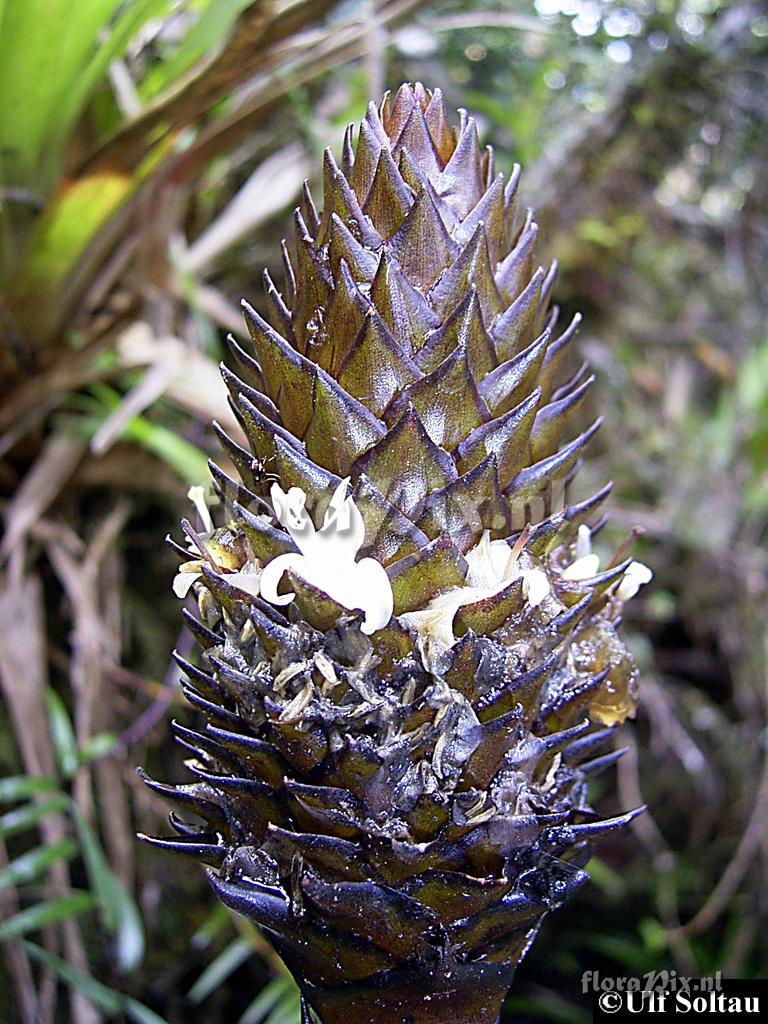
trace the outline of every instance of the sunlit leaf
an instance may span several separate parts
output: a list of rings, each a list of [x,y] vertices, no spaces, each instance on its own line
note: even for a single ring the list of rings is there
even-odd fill
[[[0,138],[2,142],[2,175],[5,181],[30,187],[43,187],[56,178],[57,168],[49,166],[43,155],[53,139],[67,136],[80,109],[64,101],[66,97],[75,90],[83,70],[89,63],[100,34],[108,24],[121,0],[91,0],[87,3],[73,3],[69,0],[6,0],[0,32],[0,52],[4,53],[0,66],[0,94],[4,97],[0,109]]]
[[[286,974],[274,979],[265,986],[239,1019],[238,1024],[286,1024],[298,1024],[300,1017],[300,1005],[298,989],[292,979]]]
[[[78,753],[79,762],[84,765],[89,764],[109,754],[115,747],[117,743],[117,737],[114,733],[103,732],[93,736],[80,746]]]
[[[205,57],[209,57],[226,35],[239,15],[251,4],[254,0],[208,0],[199,18],[188,31],[178,48],[167,60],[159,62],[150,71],[138,90],[144,100],[155,96],[165,88],[174,82],[195,63]]]
[[[203,949],[208,947],[213,941],[231,922],[230,912],[222,905],[216,904],[190,939],[190,947],[197,949]]]
[[[64,128],[72,124],[83,107],[108,70],[109,64],[124,53],[128,44],[148,20],[164,17],[171,6],[173,0],[133,0],[133,2],[125,5],[110,31],[105,41],[96,51],[88,64],[83,70],[76,84],[64,98],[61,121]]]
[[[127,440],[133,441],[159,457],[171,467],[182,479],[191,484],[199,483],[208,476],[208,458],[206,454],[185,440],[173,431],[159,424],[154,423],[142,417],[136,417],[129,424],[123,436]]]
[[[142,416],[136,416],[128,422],[121,435],[122,440],[132,442],[155,455],[170,466],[188,484],[198,484],[208,476],[207,455],[173,431]],[[70,403],[88,411],[87,415],[78,418],[75,425],[88,436],[93,436],[109,414],[115,410],[121,401],[121,394],[107,385],[100,383],[91,388],[96,399],[89,396],[79,396]]]

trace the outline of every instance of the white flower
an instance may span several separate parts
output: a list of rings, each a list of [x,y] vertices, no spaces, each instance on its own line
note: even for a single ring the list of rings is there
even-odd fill
[[[548,578],[542,570],[535,568],[522,568],[519,559],[521,554],[502,540],[491,541],[489,531],[485,531],[479,543],[467,553],[465,557],[469,567],[467,583],[470,588],[485,588],[482,598],[493,596],[518,578],[522,578],[522,587],[524,596],[532,607],[538,606],[548,594],[550,590]]]
[[[627,601],[636,595],[641,586],[650,582],[653,576],[651,569],[642,563],[633,560],[628,567],[616,591],[616,595],[619,600],[623,602]]]
[[[536,608],[550,593],[549,581],[545,572],[537,568],[522,568],[519,561],[520,553],[503,541],[491,541],[489,531],[485,531],[479,543],[464,556],[469,568],[466,579],[466,585],[449,590],[433,599],[424,609],[404,614],[398,617],[402,624],[418,633],[424,650],[432,663],[439,667],[440,658],[456,641],[453,630],[453,620],[460,607],[494,596],[518,579],[522,579],[522,592],[529,605]]]
[[[591,530],[583,523],[578,530],[576,546],[577,558],[561,574],[561,579],[569,581],[580,581],[592,578],[600,572],[599,556],[591,551]],[[614,593],[618,600],[626,602],[636,595],[640,587],[649,582],[653,576],[651,569],[639,561],[632,561],[626,570],[620,582],[615,586]]]
[[[306,509],[306,494],[299,488],[293,487],[286,493],[275,483],[271,491],[272,503],[278,520],[287,530],[300,552],[280,554],[263,568],[260,584],[262,597],[273,604],[286,605],[294,599],[295,593],[278,594],[277,587],[284,573],[290,570],[346,608],[364,610],[365,617],[361,630],[369,635],[389,623],[393,609],[393,593],[389,579],[382,565],[373,558],[354,560],[364,540],[365,528],[361,514],[352,498],[346,496],[349,481],[347,477],[335,490],[324,518],[323,527],[317,532]]]
[[[591,552],[591,532],[588,526],[581,524],[578,529],[576,547],[577,558],[561,574],[562,579],[570,581],[579,581],[591,578],[600,573],[599,556]]]
[[[195,581],[202,578],[201,565],[201,561],[190,561],[182,564],[173,580],[172,587],[174,593],[178,598],[182,599],[186,597]]]
[[[202,567],[205,563],[201,551],[193,538],[187,538],[187,548],[201,557],[181,564],[172,584],[173,593],[180,599],[186,598],[194,583],[203,578]],[[196,534],[208,551],[209,546],[207,542],[211,540],[215,531],[213,520],[205,500],[205,491],[202,485],[190,486],[187,496],[197,510],[203,527],[202,531]],[[215,568],[223,568],[226,582],[251,595],[258,596],[260,572],[251,570],[230,571],[225,561],[223,566],[217,565],[217,561],[214,557],[210,564]],[[223,557],[220,551],[217,558]]]
[[[187,497],[194,505],[200,517],[203,527],[204,533],[210,535],[214,529],[212,518],[207,504],[205,500],[205,491],[203,486],[199,485],[195,485],[190,487],[187,493]]]
[[[202,578],[201,566],[202,562],[198,559],[182,563],[172,583],[172,588],[175,595],[182,599],[186,597],[195,581]],[[205,500],[205,488],[201,485],[190,486],[186,496],[194,505],[200,517],[204,532],[198,533],[198,537],[203,542],[210,538],[214,530],[214,526],[210,512]],[[191,552],[200,553],[195,541],[191,537],[187,537],[187,547]]]

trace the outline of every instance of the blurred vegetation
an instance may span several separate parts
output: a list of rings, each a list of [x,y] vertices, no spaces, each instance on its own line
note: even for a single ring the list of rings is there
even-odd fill
[[[580,347],[600,375],[596,400],[609,419],[581,482],[616,481],[606,546],[641,526],[640,556],[656,570],[655,584],[633,603],[628,632],[644,670],[639,720],[619,738],[632,749],[596,798],[603,811],[647,802],[649,810],[624,837],[602,844],[592,865],[593,884],[547,923],[508,1000],[508,1019],[587,1022],[592,998],[582,992],[582,971],[765,977],[768,790],[765,602],[768,577],[768,339],[764,269],[768,255],[768,19],[761,4],[744,0],[488,0],[484,3],[357,0],[0,0],[0,513],[0,680],[7,709],[0,726],[0,934],[0,1021],[15,1022],[298,1022],[296,989],[258,932],[214,903],[201,873],[138,847],[133,832],[158,830],[163,810],[133,775],[136,763],[165,778],[179,777],[182,754],[169,743],[168,716],[187,718],[167,654],[189,646],[170,587],[174,564],[161,539],[186,510],[186,490],[206,478],[206,458],[217,454],[210,419],[233,425],[216,372],[227,330],[241,334],[238,300],[260,302],[262,266],[280,280],[279,242],[304,177],[318,175],[322,153],[384,88],[418,78],[479,115],[503,169],[520,160],[526,199],[537,209],[545,255],[560,259],[559,302],[587,314]]]

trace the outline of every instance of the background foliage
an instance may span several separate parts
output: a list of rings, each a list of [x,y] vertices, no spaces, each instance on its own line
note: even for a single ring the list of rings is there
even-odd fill
[[[523,162],[525,198],[537,209],[544,255],[560,258],[559,301],[587,316],[580,347],[600,376],[596,399],[609,419],[583,473],[583,485],[615,479],[608,545],[640,526],[639,554],[657,573],[626,626],[644,674],[642,712],[620,739],[631,750],[597,799],[603,811],[648,802],[649,810],[623,838],[602,844],[592,865],[593,885],[547,923],[507,1005],[508,1019],[586,1022],[592,1014],[581,971],[765,976],[768,790],[765,598],[768,575],[768,341],[764,268],[768,254],[768,20],[760,4],[741,0],[487,0],[481,3],[356,0],[0,0],[0,512],[0,676],[7,709],[0,726],[0,911],[0,1020],[15,1023],[128,1021],[296,1024],[296,989],[258,932],[214,903],[200,872],[137,846],[133,832],[161,829],[162,808],[133,775],[137,763],[163,778],[178,777],[183,753],[169,742],[168,718],[188,719],[167,654],[189,646],[170,587],[175,562],[160,540],[186,510],[186,489],[206,479],[206,459],[217,452],[208,421],[232,422],[216,372],[226,330],[242,334],[237,300],[260,301],[262,266],[280,279],[279,241],[304,178],[319,172],[321,154],[383,89],[417,77],[477,113],[504,169]]]

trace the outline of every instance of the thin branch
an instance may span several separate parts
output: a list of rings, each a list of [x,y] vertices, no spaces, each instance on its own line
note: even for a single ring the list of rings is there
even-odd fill
[[[63,433],[58,433],[49,438],[44,448],[28,472],[6,510],[5,519],[6,532],[0,550],[0,560],[6,559],[15,548],[22,544],[31,526],[50,506],[67,482],[82,458],[86,448],[84,442]]]
[[[698,971],[695,957],[685,935],[680,934],[680,923],[677,894],[674,876],[677,860],[650,812],[646,812],[634,818],[630,826],[651,856],[657,881],[657,905],[659,916],[666,929],[672,951],[681,974],[694,977]],[[627,753],[618,763],[618,787],[621,804],[627,808],[645,804],[640,783],[638,754],[634,737],[630,735]],[[621,741],[617,736],[617,745],[626,746],[627,736],[622,734]]]
[[[122,732],[119,738],[119,745],[124,748],[129,748],[141,740],[164,718],[169,705],[173,702],[178,691],[180,672],[175,662],[171,662],[168,667],[161,690],[152,702],[132,724]],[[188,630],[184,628],[180,633],[177,641],[176,648],[182,656],[188,655],[193,648],[193,640]]]
[[[1,943],[17,995],[19,1008],[22,1016],[22,1024],[38,1024],[38,999],[36,994],[35,983],[28,954],[20,944],[12,940]],[[16,913],[20,908],[15,887],[11,887],[4,892],[4,915],[10,916]],[[4,869],[8,863],[7,849],[4,840],[0,836],[0,869]]]
[[[694,917],[685,925],[677,929],[676,936],[691,936],[699,934],[707,929],[726,911],[731,900],[753,861],[758,854],[768,832],[768,753],[764,756],[760,780],[749,819],[733,857],[706,901]],[[768,672],[765,679],[764,707],[768,710]],[[768,657],[768,640],[766,640],[766,654]]]

